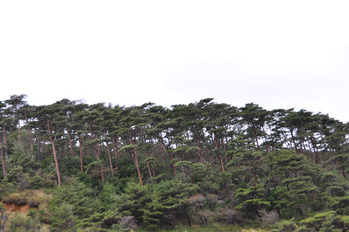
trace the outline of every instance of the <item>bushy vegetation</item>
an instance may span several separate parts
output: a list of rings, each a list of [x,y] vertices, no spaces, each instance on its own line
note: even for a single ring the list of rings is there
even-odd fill
[[[0,175],[0,198],[5,204],[28,205],[32,209],[25,214],[10,215],[0,204],[0,231],[70,231],[189,231],[226,231],[252,227],[275,231],[349,231],[349,186],[348,182],[349,160],[349,125],[319,113],[315,114],[305,110],[281,109],[269,111],[251,102],[240,108],[206,99],[186,105],[177,105],[167,108],[149,103],[140,106],[124,107],[101,104],[89,105],[64,99],[53,104],[42,106],[30,106],[25,101],[25,95],[13,95],[10,100],[0,101],[0,146],[2,171]]]

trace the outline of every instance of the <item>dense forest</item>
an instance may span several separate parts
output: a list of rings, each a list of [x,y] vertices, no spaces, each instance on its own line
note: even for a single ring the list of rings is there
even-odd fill
[[[49,105],[31,106],[26,101],[26,95],[13,95],[7,100],[0,101],[0,149],[1,153],[0,194],[0,231],[158,231],[162,231],[179,228],[213,228],[217,231],[229,228],[262,228],[268,231],[349,231],[349,123],[343,123],[324,114],[310,112],[306,110],[283,109],[267,110],[252,102],[240,107],[214,102],[212,98],[203,99],[195,103],[174,105],[168,108],[151,103],[128,107],[102,103],[89,105],[82,102],[63,99]],[[25,214],[7,210],[10,206],[19,208],[23,206],[29,207]]]

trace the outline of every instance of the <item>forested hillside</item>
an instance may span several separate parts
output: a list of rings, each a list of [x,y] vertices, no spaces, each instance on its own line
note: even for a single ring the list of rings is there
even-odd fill
[[[193,103],[174,105],[169,108],[150,103],[130,107],[101,104],[90,104],[64,99],[49,105],[34,106],[27,104],[25,95],[13,95],[10,99],[0,101],[0,138],[1,154],[0,211],[0,231],[144,231],[175,228],[182,226],[222,227],[227,226],[251,226],[281,231],[349,231],[349,124],[341,122],[326,115],[305,110],[283,109],[267,110],[251,102],[240,108],[228,104],[215,102],[210,98]],[[27,214],[14,214],[4,208],[10,205],[27,205],[31,208]]]

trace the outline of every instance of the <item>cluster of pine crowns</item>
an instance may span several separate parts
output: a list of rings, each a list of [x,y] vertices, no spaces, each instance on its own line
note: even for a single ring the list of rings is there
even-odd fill
[[[129,156],[134,162],[140,184],[143,185],[144,177],[156,178],[155,164],[157,159],[162,159],[166,161],[174,176],[180,172],[189,175],[194,184],[192,169],[184,169],[183,167],[192,167],[196,163],[205,164],[209,163],[215,169],[222,172],[226,171],[242,150],[246,151],[269,152],[288,149],[292,149],[298,154],[303,154],[311,158],[315,164],[321,164],[329,162],[346,178],[348,168],[344,153],[348,153],[348,146],[349,124],[341,122],[321,113],[315,114],[306,110],[283,109],[267,110],[254,103],[250,103],[240,108],[223,103],[215,103],[211,97],[194,103],[174,105],[168,108],[150,103],[130,107],[106,105],[102,103],[89,105],[80,102],[63,99],[49,105],[33,106],[26,103],[26,95],[12,95],[8,100],[0,101],[0,127],[2,132],[0,137],[2,172],[2,176],[6,179],[6,160],[9,154],[10,146],[8,140],[9,135],[16,135],[16,143],[28,146],[34,158],[41,161],[46,154],[53,155],[56,172],[57,184],[61,186],[60,159],[68,155],[80,157],[80,169],[82,173],[85,169],[84,157],[89,156],[96,158],[94,164],[98,169],[100,180],[104,182],[107,174],[113,177],[119,168],[119,159],[123,156]],[[141,168],[138,160],[141,153],[146,169]],[[250,182],[257,181],[257,177],[250,177]],[[107,154],[101,158],[101,153]]]

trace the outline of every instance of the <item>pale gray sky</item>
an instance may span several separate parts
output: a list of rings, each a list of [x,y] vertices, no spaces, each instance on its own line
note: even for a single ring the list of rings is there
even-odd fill
[[[0,1],[0,77],[1,81],[0,100],[5,100],[14,94],[27,94],[29,104],[49,104],[66,97],[71,100],[84,99],[89,104],[101,102],[124,105],[138,105],[150,101],[166,106],[174,104],[194,102],[207,97],[213,97],[217,101],[239,106],[252,101],[267,109],[286,108],[306,109],[315,112],[322,112],[345,122],[349,121],[349,18],[349,1],[294,0],[290,1],[231,1],[180,0],[174,1],[158,0],[120,1],[62,0],[58,1],[44,0]]]

